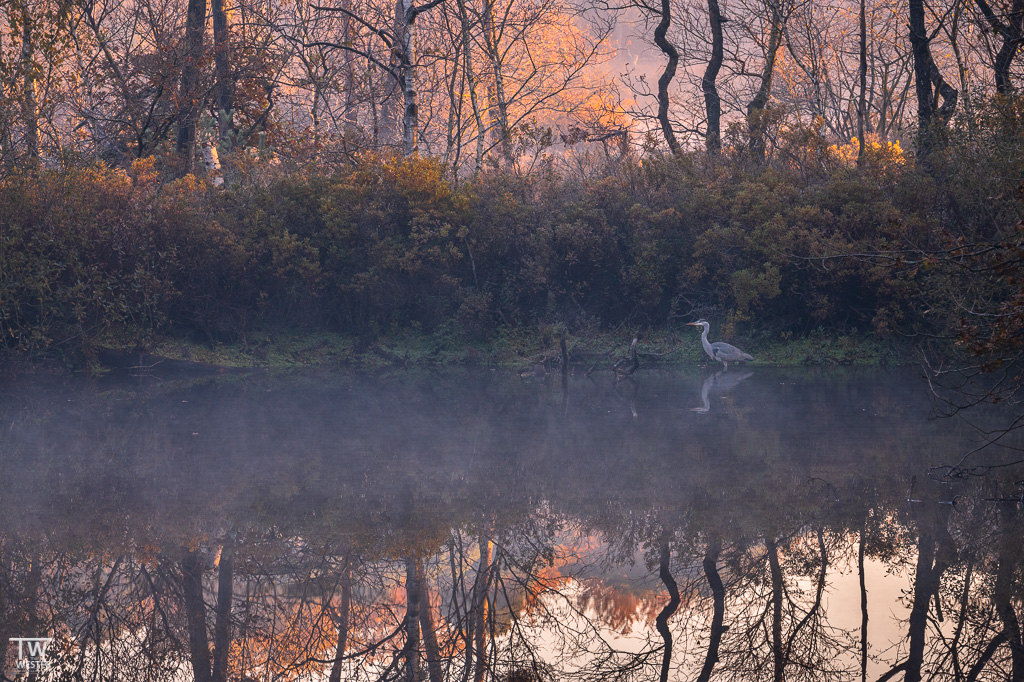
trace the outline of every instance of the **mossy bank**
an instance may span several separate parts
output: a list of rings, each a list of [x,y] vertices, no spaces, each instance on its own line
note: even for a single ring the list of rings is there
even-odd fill
[[[561,333],[557,328],[544,330],[521,330],[486,341],[467,342],[447,334],[419,334],[404,332],[382,336],[370,342],[334,334],[283,334],[261,337],[249,345],[219,343],[207,346],[170,338],[157,340],[147,349],[105,348],[81,370],[98,374],[113,370],[159,371],[157,363],[168,361],[192,363],[198,368],[251,369],[286,372],[310,367],[359,371],[483,367],[524,372],[559,372],[562,362]],[[736,341],[755,356],[754,366],[845,365],[897,365],[913,361],[912,346],[882,343],[869,337],[832,337],[816,334],[803,339],[745,339]],[[681,330],[638,332],[637,353],[641,370],[719,365],[706,356],[692,327]],[[565,335],[567,358],[573,372],[603,372],[629,357],[630,332],[601,332],[583,337]]]

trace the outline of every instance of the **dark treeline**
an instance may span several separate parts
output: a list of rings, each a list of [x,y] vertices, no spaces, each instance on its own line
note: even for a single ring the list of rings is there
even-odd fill
[[[0,343],[9,351],[87,357],[98,344],[144,345],[157,334],[207,342],[243,342],[282,330],[330,331],[365,340],[400,329],[443,334],[468,341],[491,338],[500,330],[556,324],[581,334],[625,324],[635,329],[660,328],[704,315],[726,333],[755,344],[819,331],[895,336],[935,334],[967,343],[976,352],[1004,359],[1019,341],[1019,288],[1013,283],[1020,251],[1018,186],[1023,162],[1019,101],[1002,98],[988,107],[982,128],[953,128],[925,166],[894,143],[868,144],[858,166],[855,146],[835,147],[816,126],[779,129],[767,163],[755,161],[742,146],[729,147],[717,159],[698,152],[672,156],[590,155],[583,142],[577,158],[590,161],[572,172],[554,157],[529,172],[490,170],[464,182],[452,182],[436,161],[366,154],[341,167],[273,164],[242,170],[224,187],[163,172],[155,158],[139,159],[126,171],[93,167],[9,174],[0,183]]]

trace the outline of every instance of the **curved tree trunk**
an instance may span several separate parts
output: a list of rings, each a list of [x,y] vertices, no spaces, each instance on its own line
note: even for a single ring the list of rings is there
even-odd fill
[[[918,110],[919,139],[921,143],[925,142],[925,131],[930,127],[932,111],[932,84],[929,74],[931,59],[925,25],[925,13],[923,0],[909,0],[909,14],[910,40],[912,45],[915,79],[915,88],[917,96]],[[919,151],[923,151],[925,145],[921,144]]]
[[[656,619],[656,627],[664,642],[664,648],[660,676],[660,682],[667,682],[670,668],[673,645],[672,635],[668,625],[668,620],[675,612],[681,602],[677,584],[669,569],[670,551],[667,538],[663,538],[660,547],[660,554],[659,575],[669,594],[670,600],[658,615]]]
[[[1008,94],[1012,89],[1012,83],[1010,75],[1012,65],[1024,40],[1024,0],[1013,0],[1009,13],[1003,16],[1003,20],[993,11],[987,0],[975,0],[978,6],[992,30],[1002,38],[1002,43],[994,59],[993,65],[994,77],[996,89],[999,94]]]
[[[770,22],[769,40],[765,52],[765,59],[760,79],[760,86],[747,107],[747,113],[749,136],[749,147],[758,163],[764,160],[767,148],[765,138],[767,127],[763,114],[769,103],[776,59],[782,41],[783,31],[783,16],[780,4],[781,0],[775,0],[767,4],[771,15]]]
[[[669,58],[664,70],[658,81],[658,112],[657,117],[667,144],[673,154],[677,155],[681,154],[681,148],[674,134],[668,114],[670,100],[668,90],[670,84],[676,73],[679,57],[678,51],[667,39],[667,33],[671,23],[671,5],[670,0],[661,0],[661,19],[654,32],[654,40],[659,49]]]
[[[704,573],[713,596],[713,612],[708,649],[702,669],[696,682],[709,682],[715,665],[719,661],[718,654],[723,632],[725,590],[723,582],[717,568],[717,563],[720,552],[720,545],[716,541],[709,544],[703,563]]]
[[[712,37],[712,50],[710,59],[701,82],[707,116],[706,149],[709,155],[719,155],[721,148],[721,99],[717,89],[717,78],[724,59],[724,42],[722,26],[723,22],[718,0],[708,0],[709,18]]]
[[[932,58],[930,50],[930,39],[926,32],[924,0],[909,0],[909,22],[914,66],[915,86],[918,103],[918,157],[926,158],[937,145],[937,128],[944,127],[952,116],[959,93],[944,80]],[[942,97],[941,107],[938,101]]]

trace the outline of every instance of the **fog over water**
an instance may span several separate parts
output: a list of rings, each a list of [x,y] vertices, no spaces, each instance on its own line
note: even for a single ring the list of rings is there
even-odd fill
[[[0,388],[0,627],[4,638],[52,638],[44,658],[52,679],[161,679],[682,680],[1007,679],[1024,672],[1024,646],[1019,625],[1021,546],[1019,438],[1010,437],[950,469],[983,442],[981,431],[1007,423],[1007,410],[972,411],[971,422],[939,417],[928,387],[913,369],[740,368],[641,372],[625,380],[600,371],[592,376],[476,370],[372,376],[329,374],[215,376],[191,381],[124,378],[12,381]],[[10,644],[5,669],[9,679],[31,660]]]

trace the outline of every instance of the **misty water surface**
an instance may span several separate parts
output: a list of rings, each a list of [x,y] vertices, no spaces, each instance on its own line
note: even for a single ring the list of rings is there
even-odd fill
[[[735,369],[640,373],[629,379],[518,375],[487,370],[374,377],[331,375],[216,377],[193,382],[122,379],[11,382],[0,389],[0,515],[0,627],[3,638],[52,637],[45,657],[51,679],[163,679],[680,680],[1008,679],[1024,672],[1020,624],[1021,497],[1019,452],[1007,447],[983,449],[958,469],[948,468],[981,443],[978,429],[1004,424],[1008,413],[971,412],[974,423],[938,418],[927,387],[912,370]],[[6,676],[18,674],[17,647],[7,650]]]

